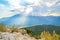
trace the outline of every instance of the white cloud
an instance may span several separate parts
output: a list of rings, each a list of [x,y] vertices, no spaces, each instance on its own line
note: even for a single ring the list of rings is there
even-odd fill
[[[29,7],[26,7],[19,4],[22,4],[20,2],[22,2],[22,0],[8,0],[9,3],[10,3],[10,8],[12,8],[12,10],[16,10],[17,12],[21,12],[26,15],[29,13],[29,11],[31,11]],[[30,1],[26,0],[27,2],[30,2]],[[23,1],[25,1],[23,0]],[[32,1],[31,2],[32,2]]]
[[[30,1],[33,3],[32,6],[40,6],[40,5],[42,1],[43,0],[27,0]]]
[[[60,13],[50,13],[48,14],[47,12],[46,14],[42,14],[39,16],[60,16]]]
[[[60,16],[60,13],[52,13],[49,15],[56,16]]]
[[[30,3],[34,3],[36,1],[34,0],[23,0],[26,2]]]
[[[32,13],[33,9],[32,7],[27,7],[23,15],[28,16],[30,13],[31,11]]]
[[[45,6],[50,7],[54,5],[55,5],[58,0],[49,1],[47,0],[48,1],[44,0],[7,0],[8,2],[9,4],[10,2],[10,6],[6,7],[5,5],[1,4],[0,5],[0,18],[9,17],[10,17],[19,13],[20,15],[21,13],[24,17],[24,14],[26,16],[30,14],[32,11],[33,13],[33,15],[42,16],[50,16],[48,15],[60,16],[58,14],[54,14],[52,13],[48,14],[48,12],[44,14],[40,12],[41,13],[36,12],[35,14],[33,11],[34,7],[43,7],[43,5],[47,5]],[[27,6],[27,7],[20,4],[23,2],[23,1],[28,3],[32,5]],[[13,12],[9,11],[11,10],[16,10]],[[60,6],[60,3],[59,4]],[[40,10],[41,10],[41,9],[40,8]]]
[[[58,0],[53,0],[49,1],[46,1],[45,3],[47,7],[51,7],[51,6],[55,5]]]
[[[8,10],[10,9],[4,6],[6,5],[0,4],[0,5],[0,18],[9,17],[10,17],[14,15],[16,15]]]
[[[30,5],[27,7],[20,5],[22,3],[22,0],[8,0],[8,1],[10,4],[10,8],[16,10],[17,12],[19,12],[17,11],[22,12],[23,15],[27,15],[31,12],[33,11],[33,7],[35,6],[39,6],[41,1],[42,0],[23,0],[23,1],[31,4],[32,5]]]
[[[46,2],[46,5],[49,7],[53,5],[52,3],[48,2]]]
[[[20,4],[19,6],[20,2],[19,0],[6,0],[10,3],[10,7],[13,8],[20,8]]]

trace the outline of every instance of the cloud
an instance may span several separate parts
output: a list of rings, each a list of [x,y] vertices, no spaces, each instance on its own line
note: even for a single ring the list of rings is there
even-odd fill
[[[0,18],[9,17],[13,16],[17,14],[21,14],[27,16],[27,15],[36,16],[41,16],[56,15],[54,13],[53,15],[54,11],[55,13],[60,13],[60,1],[58,0],[22,0],[24,1],[20,0],[6,0],[4,1],[8,1],[6,2],[10,4],[8,6],[2,3],[1,5],[0,3]],[[59,16],[58,14],[56,14],[57,16],[58,15]],[[48,11],[51,10],[50,12]]]
[[[54,16],[60,16],[60,13],[52,13],[49,15]]]
[[[41,6],[38,14],[38,11],[36,15],[39,16],[39,15],[42,16],[52,16],[50,15],[55,16],[60,16],[60,4],[59,6],[60,1],[59,0],[55,0],[51,1],[53,0],[48,1],[48,0],[47,1],[45,0],[43,4],[42,5],[42,9]],[[44,5],[44,3],[45,3],[45,4]],[[35,12],[36,12],[36,11],[35,10]]]
[[[10,13],[9,7],[8,9],[5,5],[1,4],[0,5],[0,18],[10,17],[14,15],[11,11]]]
[[[13,8],[21,8],[22,6],[26,6],[28,4],[30,6],[34,6],[39,5],[41,1],[39,0],[22,0],[24,1],[20,0],[6,0],[11,4],[9,5]]]
[[[6,0],[10,3],[10,7],[13,8],[20,8],[20,4],[19,6],[20,2],[19,0]]]
[[[10,7],[13,11],[14,10],[18,12],[21,12],[22,14],[27,15],[32,12],[34,7],[37,6],[39,6],[41,1],[39,0],[22,0],[24,1],[20,0],[8,0],[9,4],[10,2]],[[28,4],[27,8],[25,5]],[[27,4],[25,4],[25,3],[26,3]]]
[[[28,16],[30,13],[31,11],[32,13],[33,9],[32,7],[27,7],[24,14],[22,15]]]
[[[45,2],[45,3],[47,7],[51,7],[51,6],[55,5],[58,0],[51,0],[49,1],[49,0]]]
[[[46,5],[49,7],[51,7],[53,4],[49,2],[46,2]]]

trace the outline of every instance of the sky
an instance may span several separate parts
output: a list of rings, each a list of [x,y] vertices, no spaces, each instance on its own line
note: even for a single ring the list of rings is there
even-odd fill
[[[16,25],[25,25],[25,24],[29,24],[29,22],[32,20],[33,20],[32,22],[33,24],[37,24],[40,23],[40,21],[37,21],[38,19],[36,18],[35,21],[34,21],[34,18],[33,19],[32,18],[30,19],[28,18],[28,16],[36,16],[37,17],[37,16],[40,17],[40,16],[43,16],[46,17],[46,16],[60,16],[60,0],[0,0],[0,19],[3,19],[2,21],[7,23],[7,24],[11,24],[14,25],[15,23]],[[60,23],[58,23],[58,21],[57,20],[60,20],[60,19],[54,19],[54,18],[50,19],[48,17],[47,19],[45,18],[46,20],[49,21],[49,25],[50,23],[52,24],[52,23],[57,25],[57,24],[60,24]],[[16,17],[15,15],[21,15],[22,16]],[[44,22],[46,23],[45,21],[42,21],[44,23]],[[4,18],[7,18],[7,19],[4,19]],[[11,19],[8,19],[8,18],[11,18]],[[39,19],[39,20],[42,20],[42,19]],[[49,20],[47,20],[48,18]],[[12,18],[14,18],[12,19]],[[9,20],[11,20],[9,21]],[[28,22],[28,21],[30,21]],[[16,17],[16,18],[15,17]],[[1,20],[0,20],[1,21]],[[34,21],[34,22],[33,21]],[[50,22],[51,21],[51,22]],[[56,21],[56,22],[55,22]],[[35,23],[36,22],[36,23]]]
[[[60,0],[0,0],[0,18],[11,17],[15,15],[20,14],[23,16],[29,16],[27,15],[36,16],[60,16]]]

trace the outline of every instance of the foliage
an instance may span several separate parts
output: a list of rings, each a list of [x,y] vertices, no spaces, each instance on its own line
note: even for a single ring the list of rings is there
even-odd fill
[[[15,25],[14,25],[12,29],[12,32],[19,32],[20,29],[20,32],[22,32],[22,34],[26,34],[26,33],[33,37],[37,38],[38,39],[52,40],[60,40],[60,34],[59,36],[60,32],[60,26],[47,25],[40,25],[29,27],[18,29]],[[0,24],[0,32],[8,32],[8,27],[7,29],[6,25],[2,24]],[[10,30],[11,30],[11,29],[10,28]],[[54,31],[53,32],[53,30],[54,30]]]
[[[8,28],[5,26],[0,26],[0,32],[8,32]]]
[[[59,40],[59,36],[54,30],[53,33],[52,40]]]
[[[53,31],[53,35],[52,36],[49,32],[45,31],[40,33],[42,34],[40,35],[41,39],[50,40],[60,40],[59,37],[59,35],[55,33],[57,32]]]
[[[27,33],[27,30],[24,28],[20,28],[19,30],[23,35]]]
[[[15,27],[13,27],[12,32],[18,32],[18,29]]]
[[[30,35],[31,36],[32,36],[33,30],[29,29],[31,30],[29,30],[25,28],[21,28],[24,34],[25,33],[26,33]]]
[[[27,33],[31,36],[32,36],[32,32],[34,31],[31,30],[27,30]]]
[[[58,35],[59,34],[60,36],[60,26],[48,25],[36,25],[34,26],[26,27],[26,29],[30,30],[30,29],[34,31],[32,34],[34,35],[38,35],[42,33],[41,32],[45,30],[47,27],[47,29],[52,35],[54,29]]]
[[[52,40],[52,37],[50,33],[45,31],[40,33],[42,34],[40,35],[41,39],[50,40]]]

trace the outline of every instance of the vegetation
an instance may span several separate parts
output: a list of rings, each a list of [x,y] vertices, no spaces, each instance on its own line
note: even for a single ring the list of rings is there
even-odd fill
[[[23,35],[27,33],[27,30],[24,28],[20,28],[19,30]]]
[[[30,27],[25,28],[29,31],[31,30],[34,31],[30,34],[33,36],[38,39],[42,39],[49,40],[60,40],[60,26],[47,25],[39,25]]]
[[[15,27],[13,27],[12,32],[18,32],[18,29]]]
[[[38,39],[39,39],[52,40],[60,40],[60,26],[47,25],[39,25],[30,27],[22,28],[19,29],[15,26],[14,25],[11,29],[5,25],[1,24],[0,27],[0,32],[8,32],[8,30],[9,28],[11,32],[22,32],[22,34],[29,34],[29,35]]]
[[[8,28],[5,26],[0,26],[0,32],[8,32]]]
[[[43,31],[43,33],[42,31],[40,36],[41,40],[43,38],[46,40],[60,40],[59,38],[60,38],[58,34],[57,35],[55,31],[53,31],[53,35],[50,34],[49,31],[45,32],[47,31]]]
[[[7,32],[8,30],[7,26],[3,24],[0,24],[0,32]]]
[[[53,30],[55,30],[57,34],[59,34],[60,36],[60,26],[48,25],[35,25],[37,26],[26,27],[27,30],[31,30],[35,31],[31,34],[36,35],[42,34],[41,33],[41,32],[45,31],[43,30],[48,31],[52,34],[53,34]]]

